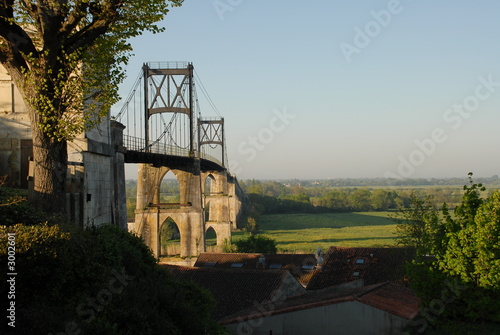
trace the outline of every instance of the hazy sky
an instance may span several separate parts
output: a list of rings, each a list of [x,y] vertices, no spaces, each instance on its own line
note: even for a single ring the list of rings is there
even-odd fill
[[[477,176],[489,176],[500,173],[500,1],[399,1],[193,0],[185,0],[183,7],[172,9],[163,24],[168,29],[162,34],[141,36],[132,41],[135,55],[127,68],[128,77],[121,87],[122,97],[128,94],[143,62],[154,61],[190,61],[225,120],[227,148],[232,171],[241,179],[380,177],[465,177],[470,170]],[[216,115],[201,98],[203,116]]]

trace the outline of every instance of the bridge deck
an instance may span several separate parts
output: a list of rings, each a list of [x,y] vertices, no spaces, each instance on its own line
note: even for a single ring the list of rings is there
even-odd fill
[[[198,159],[200,160],[200,167],[202,171],[213,170],[221,171],[226,169],[225,168],[220,161],[213,157],[197,151],[190,155],[189,150],[169,145],[158,143],[148,146],[147,151],[144,139],[128,136],[124,136],[124,146],[126,147],[125,160],[126,163],[148,163],[157,166],[167,166],[172,168],[189,165],[194,165],[194,161]]]

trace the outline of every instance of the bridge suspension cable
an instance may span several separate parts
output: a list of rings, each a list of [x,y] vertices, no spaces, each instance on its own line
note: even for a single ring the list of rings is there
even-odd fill
[[[131,90],[120,110],[114,118],[126,126],[124,133],[124,145],[128,151],[151,153],[179,156],[195,156],[213,161],[223,167],[227,161],[223,127],[223,118],[221,114],[197,73],[189,62],[163,63],[145,63],[135,80]],[[213,117],[203,117],[197,88],[199,88],[210,107],[217,116]]]
[[[194,71],[195,76],[197,81],[200,85],[201,90],[203,94],[212,108],[219,117],[222,117],[220,112],[208,93],[203,84],[196,71]]]

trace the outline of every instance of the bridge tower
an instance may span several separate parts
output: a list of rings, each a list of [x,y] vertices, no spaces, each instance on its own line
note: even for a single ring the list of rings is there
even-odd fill
[[[236,193],[235,180],[225,167],[224,118],[204,118],[195,116],[194,105],[195,96],[193,77],[193,65],[189,63],[168,63],[153,69],[149,64],[143,64],[142,73],[144,84],[142,88],[143,96],[141,137],[124,136],[124,141],[127,148],[126,163],[139,163],[135,220],[132,230],[139,234],[151,249],[156,257],[169,256],[171,253],[163,242],[167,234],[173,234],[164,226],[174,224],[177,229],[173,236],[181,241],[175,253],[183,257],[193,257],[206,250],[205,235],[210,228],[216,232],[218,246],[231,241],[231,228],[235,226],[241,203]],[[169,171],[173,172],[179,183],[179,199],[175,203],[163,201],[160,192],[162,181]],[[220,156],[220,160],[206,153],[216,147]],[[163,115],[171,115],[170,121],[165,121]]]
[[[213,229],[217,237],[217,246],[231,241],[231,208],[231,203],[230,186],[228,178],[230,176],[226,170],[221,171],[212,169],[202,171],[202,189],[206,230]],[[225,148],[224,137],[224,119],[206,119],[198,118],[198,151],[202,152],[203,146],[220,146],[223,160],[225,156],[224,150]]]
[[[193,109],[193,65],[181,63],[181,66],[167,66],[167,68],[151,68],[148,63],[143,65],[144,92],[144,154],[153,153],[156,145],[152,129],[155,117],[167,113],[184,116],[184,134],[180,137],[172,138],[171,134],[165,134],[173,139],[169,146],[182,151],[187,151],[186,159],[176,159],[164,161],[152,159],[151,163],[140,163],[138,169],[137,199],[136,210],[135,230],[152,250],[155,256],[160,257],[165,255],[160,242],[166,237],[162,235],[162,227],[169,220],[174,221],[178,230],[180,241],[180,248],[177,252],[182,258],[197,255],[205,250],[203,210],[201,199],[201,182],[200,159],[196,157],[195,146],[195,119]],[[163,179],[168,171],[172,171],[179,182],[180,197],[178,203],[162,203],[160,197],[160,187]]]

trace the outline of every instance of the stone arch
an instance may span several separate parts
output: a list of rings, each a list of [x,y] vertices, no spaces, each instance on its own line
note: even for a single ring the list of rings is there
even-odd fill
[[[164,220],[160,227],[159,236],[160,247],[159,248],[159,256],[175,256],[181,254],[181,242],[182,238],[181,231],[179,227],[175,221],[169,216],[168,218]]]
[[[205,196],[209,196],[215,191],[216,181],[217,181],[215,177],[212,173],[209,173],[205,175],[202,183],[203,189],[203,193]]]
[[[207,247],[215,245],[217,245],[217,233],[213,227],[208,227],[205,232],[205,242]]]
[[[222,252],[222,246],[225,242],[227,243],[231,243],[231,233],[230,224],[226,223],[208,222],[205,226],[205,238],[214,237],[210,236],[207,237],[207,233],[211,228],[215,232],[216,244],[218,250],[214,249],[209,246],[210,241],[205,245],[209,248],[206,249],[212,249],[211,252]]]
[[[159,180],[158,191],[158,204],[162,203],[166,204],[171,203],[180,203],[181,194],[180,189],[180,185],[179,180],[175,171],[166,167]]]

